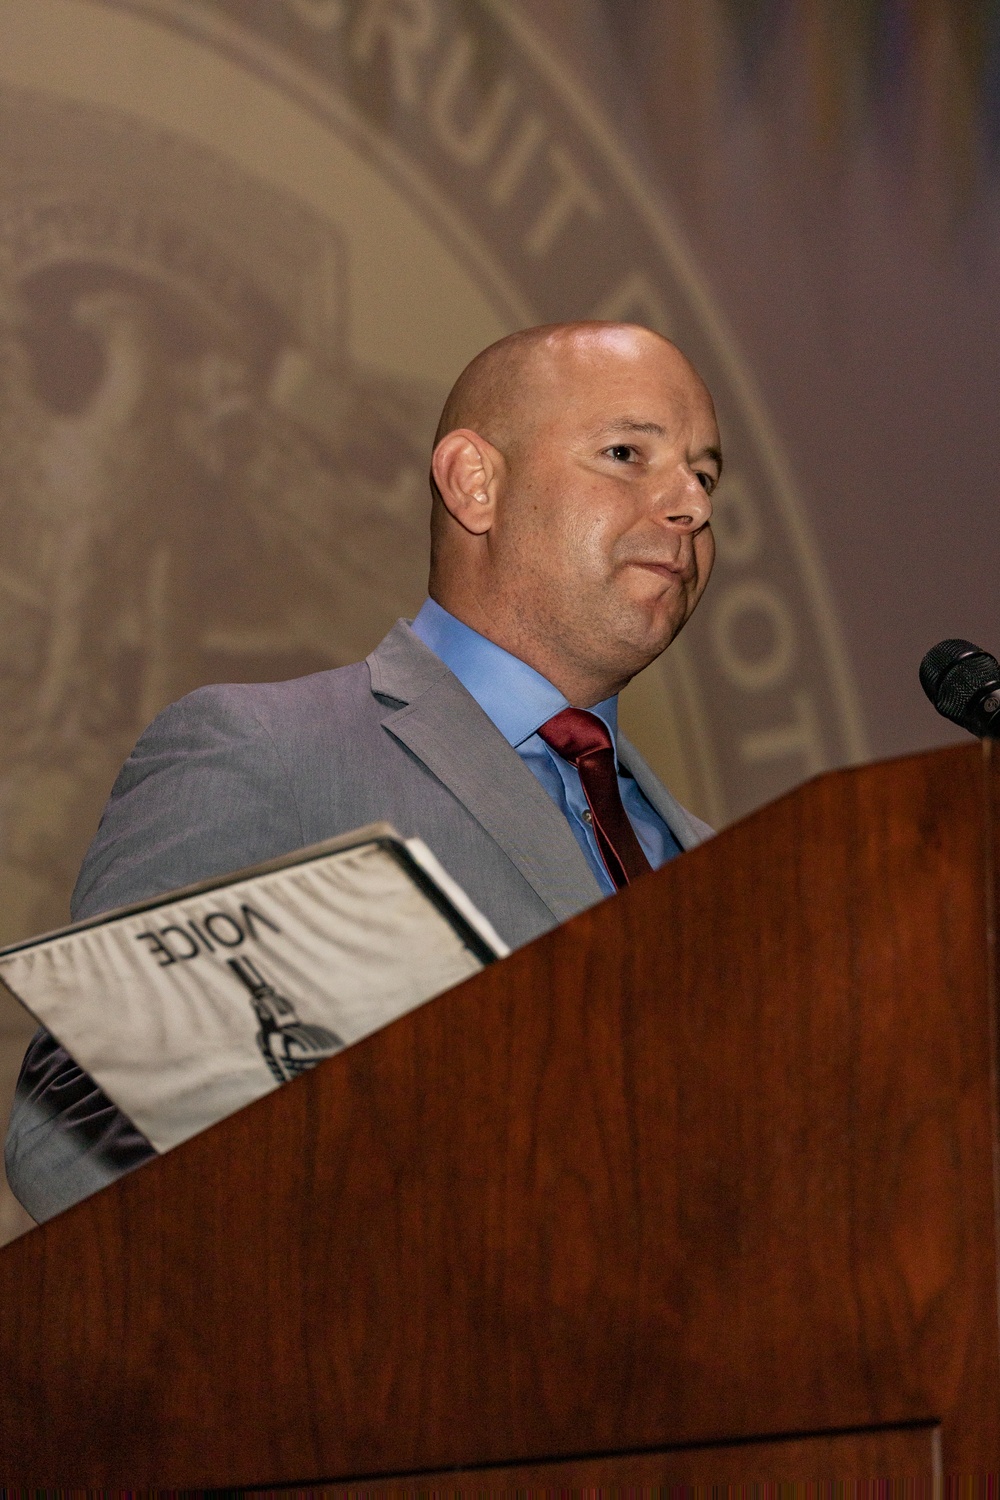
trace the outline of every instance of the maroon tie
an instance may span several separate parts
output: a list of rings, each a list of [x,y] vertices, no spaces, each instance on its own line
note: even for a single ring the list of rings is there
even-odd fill
[[[619,790],[611,735],[603,720],[586,710],[568,707],[541,726],[538,732],[543,741],[578,770],[592,818],[592,825],[604,863],[616,887],[620,889],[637,876],[651,869],[625,810]]]

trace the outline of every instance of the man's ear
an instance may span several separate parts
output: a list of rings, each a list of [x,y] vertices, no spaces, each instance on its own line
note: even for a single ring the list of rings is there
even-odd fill
[[[433,451],[432,474],[443,503],[453,518],[467,531],[474,535],[485,535],[494,523],[498,485],[503,465],[502,455],[489,442],[470,429],[457,429],[444,436]]]

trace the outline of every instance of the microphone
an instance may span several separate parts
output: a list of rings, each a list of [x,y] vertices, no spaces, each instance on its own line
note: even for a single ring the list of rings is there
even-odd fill
[[[950,639],[936,644],[924,656],[919,671],[921,685],[937,711],[978,737],[1000,739],[1000,662],[981,648],[966,640]]]

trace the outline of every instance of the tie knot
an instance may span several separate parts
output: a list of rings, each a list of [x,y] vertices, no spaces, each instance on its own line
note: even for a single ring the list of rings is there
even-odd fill
[[[602,751],[613,752],[612,738],[606,725],[598,716],[582,709],[567,707],[541,726],[537,732],[542,740],[564,759],[576,766],[586,757]]]

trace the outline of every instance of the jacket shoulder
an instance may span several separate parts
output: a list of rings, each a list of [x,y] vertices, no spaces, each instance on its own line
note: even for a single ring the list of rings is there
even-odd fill
[[[194,732],[208,735],[225,730],[250,736],[262,731],[278,737],[299,733],[314,723],[327,722],[331,710],[350,703],[361,705],[371,698],[371,679],[367,664],[363,661],[285,681],[213,684],[199,688],[165,708],[152,722],[139,741],[158,738],[161,733]]]
[[[299,679],[269,684],[220,684],[201,688],[165,708],[143,732],[117,777],[94,840],[83,863],[71,905],[74,918],[81,918],[288,852],[309,842],[304,827],[299,793],[303,777],[359,718],[366,702],[375,707],[364,662]]]

